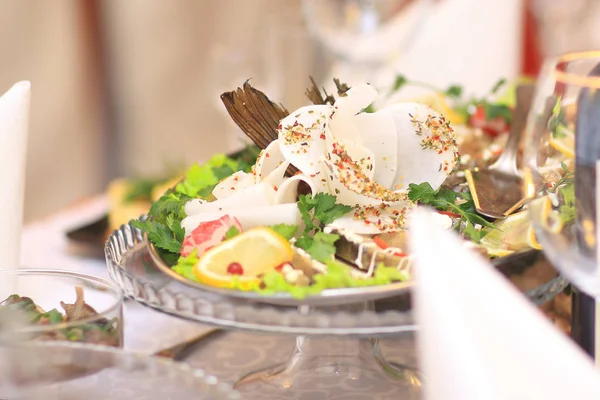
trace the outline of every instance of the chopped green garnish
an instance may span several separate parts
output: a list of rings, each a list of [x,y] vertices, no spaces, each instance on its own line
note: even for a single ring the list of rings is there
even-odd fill
[[[485,112],[486,120],[493,120],[500,117],[504,120],[509,124],[512,122],[513,110],[512,112],[511,108],[505,105],[492,103],[486,101],[482,102]]]
[[[247,162],[239,162],[222,154],[216,154],[207,163],[202,166],[195,164],[188,169],[183,180],[175,186],[174,190],[168,190],[160,199],[153,203],[148,213],[148,218],[143,221],[137,220],[130,223],[135,227],[147,233],[149,240],[161,251],[161,256],[172,265],[177,259],[185,234],[184,230],[181,226],[181,222],[185,216],[184,207],[187,202],[194,198],[205,198],[210,195],[216,185],[224,178],[239,170],[249,169]]]
[[[333,261],[326,262],[327,268],[327,273],[314,275],[314,284],[307,286],[297,286],[286,281],[282,274],[275,271],[267,273],[263,278],[263,288],[255,287],[250,289],[265,295],[270,295],[277,292],[289,292],[294,298],[301,299],[311,295],[315,295],[327,289],[383,285],[395,282],[407,280],[409,277],[395,268],[378,265],[376,269],[373,277],[364,279],[354,278],[351,273],[351,268]]]
[[[463,92],[463,88],[461,86],[455,85],[451,85],[445,92],[446,96],[455,98],[459,98],[461,97]]]
[[[224,236],[224,240],[228,240],[240,234],[240,232],[238,228],[234,226],[231,226]]]
[[[419,184],[409,184],[409,191],[408,196],[411,201],[433,207],[441,211],[451,212],[460,215],[462,221],[472,225],[477,224],[492,228],[496,227],[477,213],[470,193],[455,192],[449,189],[445,188],[434,190],[428,182]],[[474,238],[480,240],[482,237],[473,236]],[[468,227],[467,231],[472,232]]]
[[[178,259],[177,264],[172,267],[172,270],[190,280],[197,281],[195,274],[193,272],[193,268],[198,261],[198,259],[195,248],[188,256],[184,257],[182,256]]]
[[[404,87],[408,82],[407,78],[405,76],[401,75],[397,75],[390,91],[390,95],[391,94],[398,91]]]
[[[63,322],[63,317],[61,313],[57,310],[53,309],[43,314],[42,313],[41,318],[43,318],[48,319],[50,324],[57,324]]]
[[[334,234],[327,234],[322,231],[322,228],[351,211],[353,208],[349,206],[336,203],[337,200],[335,196],[324,193],[320,193],[314,196],[310,195],[300,195],[298,202],[298,208],[302,217],[305,227],[304,231],[294,244],[298,247],[303,249],[309,253],[311,257],[321,262],[332,261],[336,250],[334,244],[340,237]]]
[[[298,226],[297,225],[285,224],[278,224],[274,225],[267,226],[274,231],[279,235],[289,241],[290,240],[295,236],[298,230]]]
[[[314,196],[310,195],[301,195],[298,202],[298,207],[304,222],[306,226],[305,233],[321,226],[327,225],[350,212],[353,208],[346,205],[336,203],[336,196],[324,193],[320,193]]]
[[[575,220],[575,187],[573,183],[569,183],[565,185],[560,187],[558,191],[559,195],[562,196],[564,204],[560,206],[559,211],[559,215],[563,223],[569,223]]]
[[[490,94],[495,94],[507,83],[506,79],[502,78],[496,82],[490,91]]]
[[[303,235],[295,242],[296,246],[303,249],[309,253],[312,258],[320,262],[325,263],[333,260],[336,252],[335,242],[339,239],[339,235],[335,234],[330,234],[319,231],[312,236]]]
[[[464,225],[463,230],[462,232],[472,241],[476,243],[480,243],[481,241],[486,235],[489,231],[486,230],[476,229],[474,225],[471,223],[467,221]]]
[[[551,132],[555,138],[557,133],[556,131],[558,127],[562,122],[564,118],[564,112],[561,105],[562,100],[562,96],[558,96],[547,125],[550,132]]]

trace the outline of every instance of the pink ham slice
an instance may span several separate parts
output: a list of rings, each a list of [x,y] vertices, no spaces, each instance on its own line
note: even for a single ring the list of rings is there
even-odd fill
[[[185,257],[189,255],[195,248],[197,256],[200,256],[211,248],[221,243],[224,239],[227,232],[233,227],[237,228],[239,232],[243,232],[241,225],[237,219],[228,215],[226,215],[216,220],[201,222],[198,227],[193,230],[191,234],[184,239],[181,251],[181,255]]]

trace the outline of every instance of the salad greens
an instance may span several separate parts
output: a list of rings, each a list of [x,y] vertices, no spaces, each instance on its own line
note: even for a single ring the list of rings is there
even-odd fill
[[[438,210],[454,214],[459,218],[461,223],[457,224],[457,227],[463,226],[463,233],[472,240],[478,243],[486,233],[474,228],[476,224],[491,228],[496,228],[495,225],[485,219],[477,213],[470,192],[456,192],[446,188],[441,188],[435,191],[428,182],[419,184],[409,184],[409,191],[408,196],[411,201],[425,205],[428,205]]]
[[[336,197],[329,194],[321,193],[314,196],[310,195],[301,195],[297,204],[305,225],[305,229],[295,241],[295,246],[304,249],[314,259],[326,264],[334,261],[336,249],[335,242],[339,239],[339,235],[324,233],[322,227],[351,211],[352,207],[347,206],[336,203]],[[187,257],[179,257],[172,269],[187,278],[196,281],[198,280],[193,273],[193,268],[199,258],[193,250]],[[298,225],[278,224],[267,226],[288,241],[295,237],[298,231]],[[241,232],[236,228],[232,226],[225,235],[225,240],[231,239]]]
[[[314,277],[314,283],[309,286],[298,286],[288,283],[282,275],[276,271],[272,271],[264,275],[262,281],[262,286],[258,286],[250,289],[266,295],[270,295],[279,292],[288,292],[295,298],[302,299],[307,296],[317,294],[326,289],[373,286],[389,284],[394,282],[407,280],[409,278],[404,273],[397,270],[396,267],[387,267],[381,264],[377,266],[373,277],[364,279],[352,277],[351,269],[335,261],[331,260],[326,262],[327,268],[327,274],[316,274]]]
[[[175,264],[178,260],[184,237],[184,230],[181,226],[181,222],[185,216],[184,207],[187,201],[196,198],[205,198],[209,197],[213,189],[222,179],[227,177],[239,170],[249,171],[254,162],[252,158],[258,155],[256,146],[250,146],[234,159],[221,154],[214,155],[208,162],[202,165],[194,164],[187,171],[184,178],[173,188],[169,190],[159,199],[153,203],[148,213],[148,218],[144,220],[138,220],[131,222],[133,226],[147,233],[150,240],[160,252],[161,257],[170,265]]]
[[[296,240],[295,245],[300,248],[306,251],[316,260],[325,263],[333,260],[336,250],[334,243],[339,239],[339,235],[326,233],[322,230],[324,226],[331,223],[336,219],[343,216],[352,210],[352,207],[336,203],[336,197],[332,195],[324,193],[320,193],[314,196],[310,195],[300,195],[298,202],[298,207],[304,223],[305,228],[301,236]]]

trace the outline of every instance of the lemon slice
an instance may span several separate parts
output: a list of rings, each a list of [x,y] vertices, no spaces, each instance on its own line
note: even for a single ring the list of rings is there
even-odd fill
[[[209,250],[201,256],[194,268],[194,274],[201,283],[218,287],[232,287],[237,282],[240,288],[249,288],[254,283],[259,281],[258,275],[271,271],[280,265],[291,261],[293,257],[293,251],[289,242],[269,228],[259,227],[247,231],[231,239],[225,241]]]
[[[570,158],[575,158],[575,151],[574,153],[575,146],[575,140],[573,132],[567,128],[563,125],[559,125],[557,128],[558,137],[551,136],[549,140],[549,145],[560,152],[566,156]]]

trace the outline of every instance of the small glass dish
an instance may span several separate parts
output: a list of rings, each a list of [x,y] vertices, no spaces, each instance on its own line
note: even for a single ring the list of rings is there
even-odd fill
[[[16,269],[0,271],[0,311],[11,312],[13,316],[11,325],[5,325],[0,332],[3,340],[12,340],[25,341],[29,340],[78,342],[115,347],[123,347],[123,292],[111,282],[91,276],[70,271],[41,269]]]

